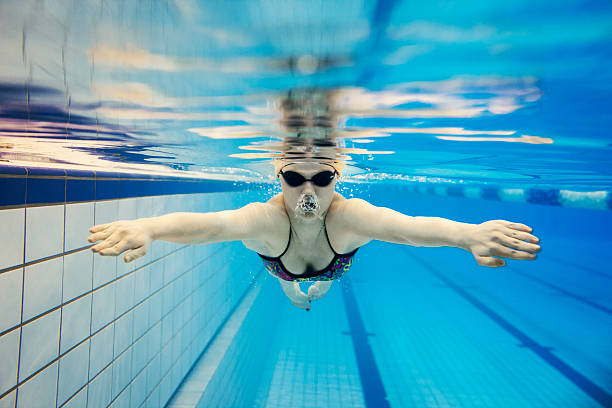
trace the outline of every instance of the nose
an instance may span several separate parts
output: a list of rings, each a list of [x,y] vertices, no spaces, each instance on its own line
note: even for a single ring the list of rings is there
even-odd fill
[[[305,194],[315,194],[314,186],[313,186],[312,182],[308,181],[307,181],[303,183],[302,193]]]

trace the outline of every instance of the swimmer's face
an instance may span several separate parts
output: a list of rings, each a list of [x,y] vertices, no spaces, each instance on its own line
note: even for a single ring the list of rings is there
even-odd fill
[[[281,174],[280,178],[285,204],[287,211],[292,212],[299,219],[305,221],[310,221],[323,218],[333,199],[336,177],[326,186],[318,186],[311,181],[306,181],[298,186],[290,186]],[[298,163],[288,165],[282,168],[281,172],[295,172],[308,179],[322,172],[335,172],[334,168],[330,166],[317,163]]]

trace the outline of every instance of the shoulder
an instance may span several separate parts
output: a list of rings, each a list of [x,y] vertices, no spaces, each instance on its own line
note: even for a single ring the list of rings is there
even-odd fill
[[[288,239],[289,221],[284,206],[283,199],[281,193],[273,197],[266,202],[257,202],[251,203],[241,209],[245,211],[250,221],[252,227],[258,231],[257,238],[249,240],[243,240],[244,245],[248,248],[257,252],[265,254],[274,253],[279,245],[279,237],[282,237],[281,241]]]
[[[349,252],[368,243],[372,240],[361,232],[364,224],[375,220],[375,207],[364,199],[353,198],[347,199],[339,194],[337,198],[335,197],[330,206],[327,221],[327,226],[331,242],[336,249],[342,253]]]
[[[282,197],[276,196],[266,202],[252,202],[239,209],[240,214],[251,227],[256,229],[265,235],[276,232],[273,230],[279,226],[288,225],[288,218],[282,202]]]
[[[340,219],[346,222],[352,222],[356,219],[365,215],[373,215],[377,208],[378,208],[367,201],[359,198],[354,198],[346,199],[338,193],[338,199],[334,198],[330,207],[330,214],[333,214],[334,218]]]

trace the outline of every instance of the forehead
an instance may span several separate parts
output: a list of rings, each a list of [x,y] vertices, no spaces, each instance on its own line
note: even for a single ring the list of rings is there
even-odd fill
[[[290,164],[282,168],[283,171],[293,171],[305,174],[313,174],[319,172],[328,170],[333,172],[333,167],[329,165],[325,164],[317,163],[310,163],[298,163]]]

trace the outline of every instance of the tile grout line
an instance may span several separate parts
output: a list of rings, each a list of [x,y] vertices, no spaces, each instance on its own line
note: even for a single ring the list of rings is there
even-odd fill
[[[197,263],[197,264],[173,279],[158,289],[147,298],[135,305],[127,311],[98,329],[94,334],[76,344],[76,345],[67,350],[64,354],[65,355],[69,353],[89,339],[99,333],[138,306],[144,303],[152,296],[161,292],[162,289],[168,286],[183,276],[190,271],[203,264],[207,260],[216,254],[221,253],[221,249],[225,248],[229,245],[225,245],[213,254],[208,256]],[[0,395],[1,398],[9,394],[15,389],[24,384],[55,362],[59,360],[59,357],[52,360],[31,374],[23,381],[12,387],[6,392]],[[48,311],[37,317],[40,317],[49,314],[49,313],[58,309],[57,306],[50,311]],[[169,313],[173,311],[176,307],[175,307],[169,312],[160,318],[160,321]],[[196,290],[194,290],[188,294],[188,297],[193,295]],[[199,285],[198,289],[204,285],[208,280]],[[79,299],[89,294],[86,294],[78,297]],[[67,303],[72,303],[76,298]],[[230,262],[236,259],[237,258],[232,258]],[[93,297],[92,299],[92,309],[93,307]],[[22,324],[19,328],[20,330],[23,326]],[[160,341],[160,347],[161,345],[161,339]]]
[[[190,292],[183,301],[172,308],[169,312],[164,315],[152,326],[147,329],[136,341],[140,341],[152,328],[158,324],[161,324],[162,320],[169,314],[173,312],[188,298],[195,295],[198,290],[203,287],[208,281],[208,279],[195,289]],[[88,374],[88,382],[76,391],[66,402],[67,402],[77,394],[81,390],[91,383],[96,378],[125,352],[127,351],[127,349],[120,353],[117,358],[113,357],[111,361],[98,372],[94,377],[90,379]],[[152,359],[148,361],[145,367],[149,365],[152,360],[160,353],[162,349],[166,347],[176,336],[176,333],[169,341],[162,345],[162,340],[160,337],[160,351],[158,351]],[[66,351],[65,355],[70,352],[83,343],[91,338],[92,336],[88,337],[90,338],[85,339],[70,349]],[[99,329],[94,335],[100,332],[118,319],[115,319],[111,322]],[[38,373],[47,367],[52,363],[49,363],[37,372]],[[193,314],[189,320],[183,327],[194,319]],[[203,305],[197,311],[203,310],[207,306]],[[117,318],[120,318],[130,311],[128,311]],[[180,277],[180,276],[175,279],[169,283],[173,282]],[[146,301],[141,301],[139,305],[145,302]],[[155,385],[158,386],[161,380]],[[133,344],[127,347],[130,348]],[[137,375],[143,371],[141,370]],[[202,265],[202,262],[198,263]],[[90,343],[90,349],[91,347],[91,341]],[[155,292],[156,294],[159,290]],[[234,257],[232,261],[235,259]]]
[[[604,407],[612,406],[612,396],[606,391],[577,370],[552,353],[551,348],[540,345],[537,342],[500,315],[448,278],[411,251],[406,250],[406,253],[427,269],[428,271],[441,280],[463,298],[487,316],[495,323],[515,338],[521,342],[518,346],[528,348],[559,373]]]
[[[248,311],[244,312],[243,308],[249,306],[249,311],[261,288],[255,288],[260,279],[265,279],[264,268],[261,268],[259,272],[254,278],[237,301],[233,308],[229,311],[227,316],[217,329],[206,345],[200,353],[175,390],[166,403],[165,407],[172,407],[176,399],[180,398],[182,386],[190,381],[189,377],[198,370],[200,364],[202,364],[207,352],[219,347],[219,339],[229,332],[233,334],[226,347],[219,359],[222,360],[226,352],[245,319]],[[238,324],[238,320],[243,312],[239,327],[233,327]],[[205,388],[201,393],[200,398],[206,390]],[[250,304],[244,302],[251,300]],[[214,376],[213,372],[210,377]]]
[[[15,389],[16,387],[15,398],[15,408],[17,408],[18,397],[19,393],[19,376],[21,357],[22,340],[23,324],[23,311],[24,297],[25,275],[25,266],[22,269],[22,277],[21,300],[21,310],[19,330],[19,338],[18,359],[16,380]],[[27,209],[24,208],[24,224],[23,228],[24,232],[23,247],[23,263],[25,264],[26,253],[27,221]],[[25,195],[24,200],[27,200],[27,189],[28,185],[27,181],[27,177],[30,171],[26,168],[26,178]]]
[[[62,334],[62,326],[63,312],[64,308],[63,305],[60,308],[59,336],[58,341],[58,362],[57,373],[56,392],[55,405],[57,408],[59,396],[59,386],[60,374],[59,369],[60,369]],[[65,244],[66,236],[66,206],[64,202],[64,212],[63,229],[62,252],[65,252],[66,242]],[[64,292],[64,266],[65,264],[63,256],[62,258],[62,264],[61,287],[61,293],[60,302],[62,305],[64,300],[63,296]],[[66,194],[66,189],[64,189],[64,194]]]

